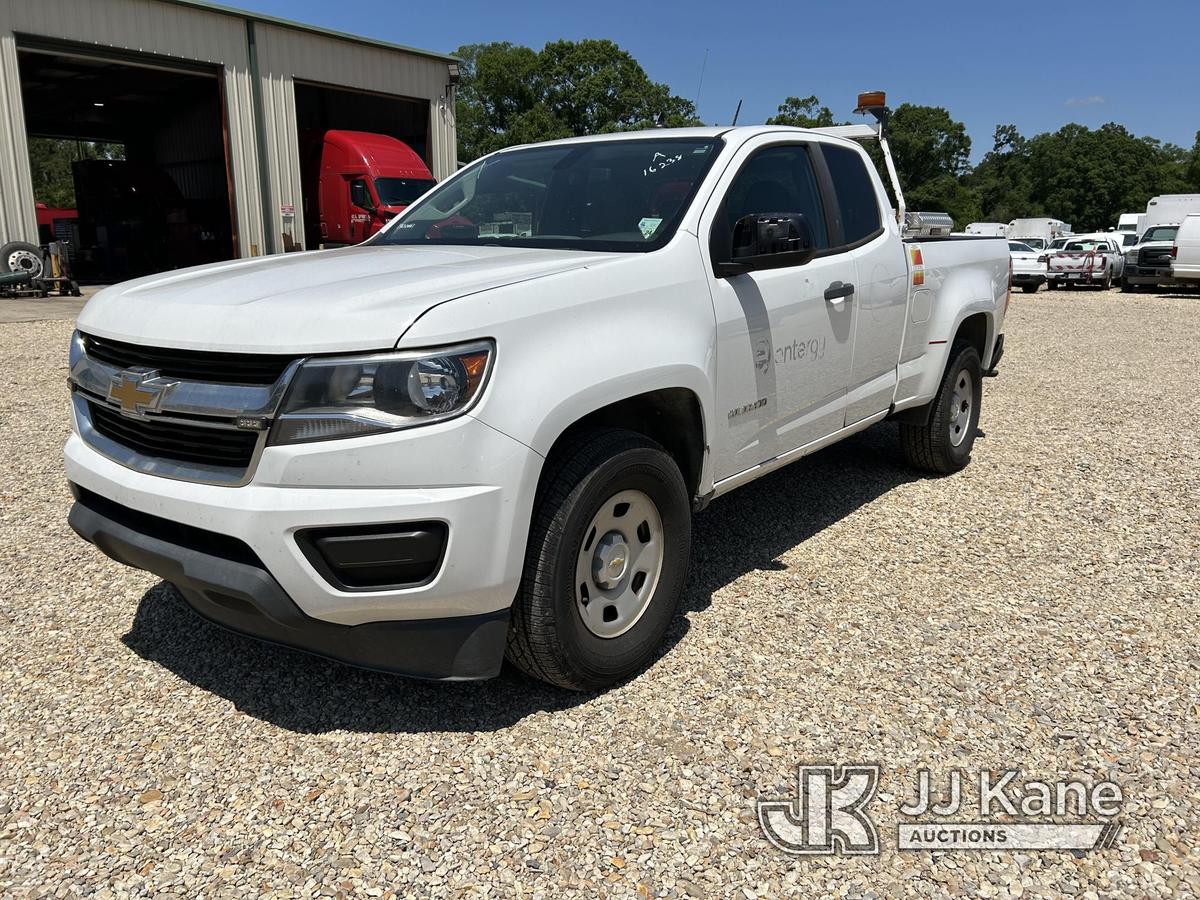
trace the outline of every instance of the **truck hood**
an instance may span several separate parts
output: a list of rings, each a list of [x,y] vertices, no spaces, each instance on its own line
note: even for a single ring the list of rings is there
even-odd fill
[[[271,256],[209,265],[136,279],[101,290],[87,304],[78,318],[78,327],[89,334],[151,346],[253,353],[312,353],[391,348],[416,319],[433,306],[471,294],[597,265],[614,258],[613,254],[505,247],[401,246],[367,246]]]

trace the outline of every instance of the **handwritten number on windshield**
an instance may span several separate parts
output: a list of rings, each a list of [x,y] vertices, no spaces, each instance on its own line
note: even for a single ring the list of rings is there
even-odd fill
[[[657,173],[682,160],[683,153],[670,156],[657,151],[653,156],[650,165],[643,169],[643,176],[648,177],[649,175]]]

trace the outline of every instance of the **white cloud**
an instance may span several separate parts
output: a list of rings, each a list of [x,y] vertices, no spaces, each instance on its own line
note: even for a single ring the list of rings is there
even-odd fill
[[[1101,95],[1093,95],[1084,97],[1072,97],[1067,99],[1063,105],[1070,107],[1088,106],[1101,105],[1106,103],[1106,98]]]

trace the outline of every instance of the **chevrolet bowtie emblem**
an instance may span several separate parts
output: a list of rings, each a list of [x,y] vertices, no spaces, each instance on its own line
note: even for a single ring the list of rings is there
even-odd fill
[[[108,391],[108,400],[119,405],[123,413],[139,417],[150,411],[157,411],[165,397],[178,383],[161,381],[158,370],[140,369],[130,369],[112,376]]]

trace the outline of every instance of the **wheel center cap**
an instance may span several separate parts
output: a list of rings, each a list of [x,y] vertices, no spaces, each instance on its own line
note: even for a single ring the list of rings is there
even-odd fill
[[[604,589],[610,589],[617,586],[625,576],[628,562],[628,547],[622,535],[616,531],[612,531],[603,536],[596,546],[592,563],[592,573],[595,584]]]

